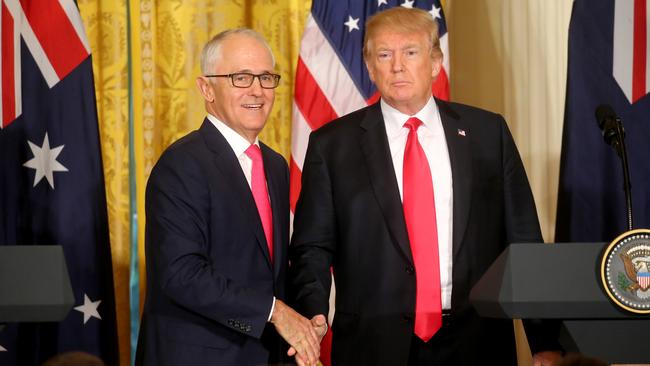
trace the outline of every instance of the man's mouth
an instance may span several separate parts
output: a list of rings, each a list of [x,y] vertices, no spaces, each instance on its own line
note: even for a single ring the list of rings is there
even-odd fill
[[[263,104],[262,103],[258,103],[256,104],[242,104],[242,107],[246,109],[253,110],[258,110],[262,108]]]

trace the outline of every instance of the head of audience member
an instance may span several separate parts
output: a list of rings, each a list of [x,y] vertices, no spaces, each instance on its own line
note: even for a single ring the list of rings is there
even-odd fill
[[[88,353],[79,351],[72,351],[59,354],[47,360],[42,366],[105,366],[105,363],[98,357]]]
[[[201,56],[201,69],[202,75],[197,78],[197,86],[204,99],[206,110],[246,139],[252,143],[263,128],[274,104],[275,89],[278,85],[280,76],[275,73],[275,60],[269,45],[259,33],[247,28],[236,28],[219,33],[208,42],[203,49]]]
[[[442,66],[443,55],[440,46],[437,24],[431,14],[421,9],[409,9],[401,7],[396,7],[376,13],[366,24],[363,53],[365,62],[371,79],[375,84],[384,101],[401,112],[410,115],[417,113],[427,102],[432,95],[431,88],[432,83],[438,75]]]

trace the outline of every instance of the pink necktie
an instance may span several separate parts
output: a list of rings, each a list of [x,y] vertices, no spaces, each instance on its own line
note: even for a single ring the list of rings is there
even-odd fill
[[[403,207],[408,234],[416,272],[416,301],[415,334],[426,343],[442,326],[442,316],[438,243],[434,195],[431,172],[426,156],[418,140],[417,129],[423,122],[416,118],[410,118],[404,125],[409,131],[404,154],[403,175]]]
[[[271,261],[273,260],[273,234],[272,211],[269,198],[262,156],[260,148],[257,145],[253,144],[244,152],[252,159],[252,165],[251,188],[253,195],[263,227],[268,247]]]

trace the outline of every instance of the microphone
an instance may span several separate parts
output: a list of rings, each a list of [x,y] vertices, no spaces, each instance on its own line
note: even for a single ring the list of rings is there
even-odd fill
[[[625,142],[625,133],[621,119],[616,114],[611,106],[606,104],[601,104],[596,109],[595,114],[598,125],[601,130],[605,142],[614,148],[621,160],[623,169],[623,180],[627,211],[626,214],[628,230],[632,230],[633,226],[632,199],[630,177]]]
[[[596,108],[595,115],[600,129],[601,129],[603,137],[606,143],[614,148],[617,152],[620,157],[621,155],[620,142],[624,139],[625,135],[620,118],[618,118],[610,105],[602,104]],[[620,134],[618,127],[620,124]],[[621,135],[619,140],[619,135]]]

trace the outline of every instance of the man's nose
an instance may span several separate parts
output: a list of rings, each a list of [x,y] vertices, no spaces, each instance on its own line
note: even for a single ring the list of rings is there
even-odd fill
[[[398,53],[396,53],[393,57],[392,68],[393,72],[400,72],[404,70],[403,63],[403,56]]]
[[[261,81],[260,77],[254,77],[252,85],[249,88],[249,92],[253,95],[260,95],[262,94],[262,90]]]

